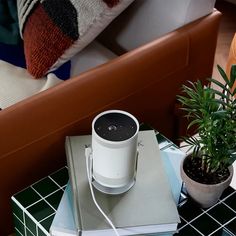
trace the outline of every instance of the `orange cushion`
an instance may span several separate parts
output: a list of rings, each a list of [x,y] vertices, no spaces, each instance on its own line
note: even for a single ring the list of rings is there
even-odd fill
[[[228,60],[226,66],[226,72],[228,77],[230,77],[230,73],[231,67],[233,64],[236,64],[236,32],[235,34],[232,41],[229,54]],[[236,83],[235,81],[233,89],[235,89],[236,87]]]

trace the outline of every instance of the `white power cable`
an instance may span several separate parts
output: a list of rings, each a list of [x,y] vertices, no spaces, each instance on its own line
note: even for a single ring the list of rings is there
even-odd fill
[[[85,148],[86,164],[87,174],[90,190],[92,197],[93,200],[96,206],[100,212],[104,217],[110,225],[114,231],[116,235],[116,236],[120,236],[117,230],[112,222],[104,212],[99,205],[96,200],[93,189],[92,184],[92,156],[91,154],[92,152],[91,148]]]

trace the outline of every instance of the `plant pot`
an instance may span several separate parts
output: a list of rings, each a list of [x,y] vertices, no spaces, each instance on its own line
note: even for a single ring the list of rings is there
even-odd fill
[[[188,156],[183,159],[181,163],[180,170],[181,177],[184,183],[185,183],[186,189],[190,197],[196,202],[203,208],[208,208],[214,205],[219,199],[225,189],[230,185],[233,175],[233,166],[230,166],[229,169],[230,174],[228,178],[224,181],[220,183],[216,184],[203,184],[195,181],[188,176],[184,171],[183,166],[185,161]]]

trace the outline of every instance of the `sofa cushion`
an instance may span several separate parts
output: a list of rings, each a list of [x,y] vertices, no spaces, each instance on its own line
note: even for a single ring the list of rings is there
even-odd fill
[[[4,109],[22,100],[39,92],[54,86],[59,83],[63,82],[63,80],[58,79],[55,75],[51,73],[39,80],[34,80],[30,74],[24,68],[18,67],[7,62],[0,60],[0,109]]]
[[[235,34],[231,43],[229,54],[226,66],[226,71],[228,78],[230,75],[231,66],[234,64],[236,64],[236,34]],[[236,81],[233,88],[234,89],[236,89]],[[235,96],[236,98],[236,95]]]
[[[107,62],[108,61],[117,57],[117,55],[116,55],[108,49],[99,43],[95,40],[93,42],[88,45],[81,51],[74,56],[71,60],[71,77],[74,77],[79,75],[84,72],[85,72],[90,69]]]
[[[0,60],[0,108],[4,109],[22,100],[52,87],[62,82],[63,71],[60,72],[62,67],[68,67],[67,62],[57,70],[38,80],[33,79],[32,75],[30,75],[26,69],[12,64],[2,60]],[[116,57],[117,56],[97,42],[94,41],[78,53],[71,59],[71,63],[70,76],[73,77],[77,76],[91,68],[95,67],[108,61]],[[59,77],[58,79],[57,74]],[[64,69],[67,70],[67,68]]]
[[[27,68],[32,75],[37,78],[41,77],[49,71],[51,71],[58,67],[86,46],[121,12],[134,0],[75,0],[46,0],[42,1],[38,0],[32,1],[22,0],[18,0],[19,21],[21,33],[24,40],[25,53]]]
[[[133,4],[117,18],[105,29],[99,37],[99,39],[102,43],[110,48],[115,50],[115,53],[120,54],[126,51],[129,51],[162,36],[186,24],[212,12],[215,4],[215,0],[149,0],[138,0],[133,2]]]

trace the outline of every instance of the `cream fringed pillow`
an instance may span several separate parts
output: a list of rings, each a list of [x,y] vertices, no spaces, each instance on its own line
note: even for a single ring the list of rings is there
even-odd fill
[[[231,43],[230,51],[229,53],[228,60],[226,66],[226,72],[228,77],[230,77],[230,73],[231,67],[233,64],[236,64],[236,34],[235,34]],[[235,81],[233,89],[235,89],[236,87],[236,83]]]
[[[18,10],[20,30],[24,41],[24,46],[27,68],[28,70],[34,77],[39,78],[51,71],[57,68],[85,47],[117,16],[134,0],[30,0],[18,0]]]

